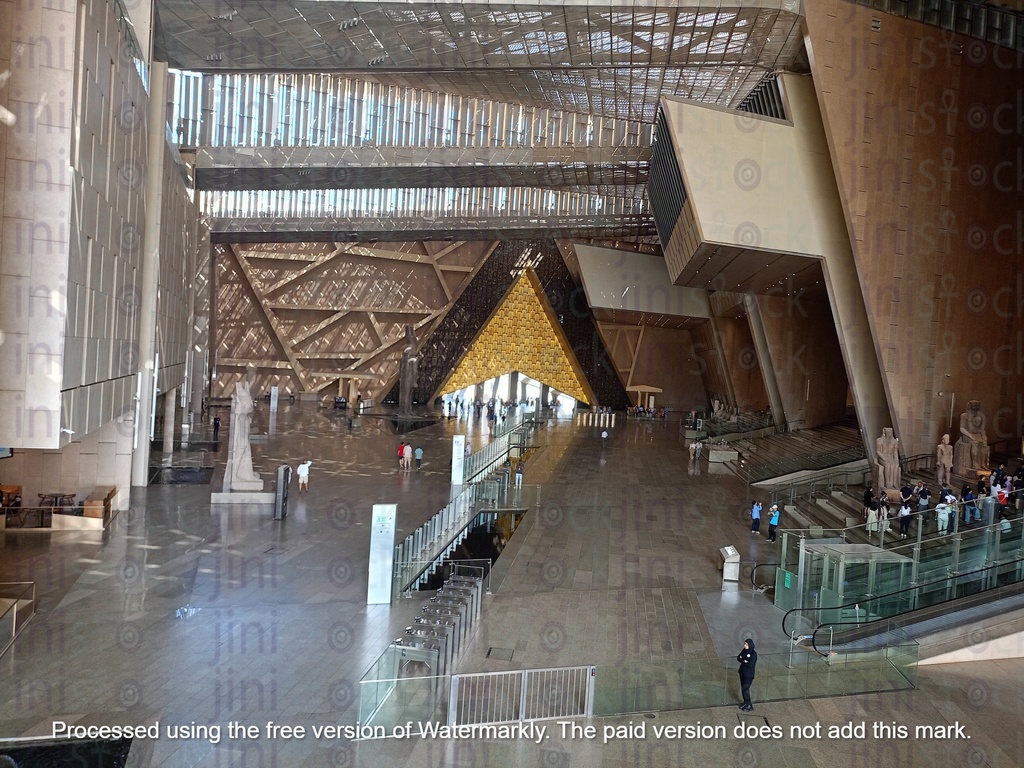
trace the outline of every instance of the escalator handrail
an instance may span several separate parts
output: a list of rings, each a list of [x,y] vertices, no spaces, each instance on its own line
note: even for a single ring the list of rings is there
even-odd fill
[[[1024,558],[1015,559],[974,570],[950,575],[888,593],[867,598],[860,598],[826,610],[842,611],[843,609],[855,607],[866,602],[875,601],[894,597],[913,590],[920,590],[931,585],[943,583],[953,579],[979,574],[998,568],[1003,568],[1021,563]],[[798,607],[788,610],[783,618],[782,626],[783,632],[788,638],[792,636],[787,630],[787,621],[792,613],[823,610],[819,607]],[[903,614],[899,613],[886,618],[894,618]]]
[[[764,563],[756,564],[754,566],[751,570],[750,577],[752,588],[756,589],[760,588],[755,579],[755,575],[758,569],[764,567],[778,567],[778,563]],[[766,587],[773,585],[765,585]]]
[[[1012,587],[1017,587],[1018,592],[1024,591],[1024,582],[1015,582],[1008,585],[997,585],[966,596],[955,597],[947,601],[928,606],[922,606],[897,613],[891,616],[877,618],[870,621],[821,623],[811,634],[811,646],[821,656],[828,655],[817,647],[817,633],[822,630],[831,629],[835,635],[848,630],[840,629],[844,626],[853,629],[867,630],[870,635],[870,628],[883,622],[890,623],[897,619],[904,618],[913,614],[937,610],[939,606],[981,596],[993,591],[1005,591]]]

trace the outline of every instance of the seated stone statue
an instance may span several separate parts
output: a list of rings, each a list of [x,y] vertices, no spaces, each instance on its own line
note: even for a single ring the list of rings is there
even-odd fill
[[[987,442],[986,425],[986,418],[979,401],[972,400],[967,403],[967,410],[961,415],[960,426],[960,438],[955,445],[953,466],[956,474],[965,474],[973,470],[988,470],[990,449]]]

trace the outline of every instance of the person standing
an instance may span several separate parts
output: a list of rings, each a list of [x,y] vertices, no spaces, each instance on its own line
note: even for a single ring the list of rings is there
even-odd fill
[[[519,489],[522,487],[524,471],[524,463],[522,459],[519,459],[517,463],[515,474],[515,488]]]
[[[867,516],[866,530],[870,536],[878,531],[879,527],[879,513],[877,503],[872,502],[868,509]]]
[[[743,647],[736,658],[740,665],[738,670],[743,703],[738,709],[749,712],[754,710],[750,696],[750,688],[755,677],[755,671],[757,660],[757,654],[754,648],[754,641],[748,638],[744,642]]]
[[[702,454],[703,446],[702,442],[699,439],[696,443],[695,454],[696,459],[700,459]]]
[[[909,503],[902,503],[900,509],[898,523],[899,521],[900,539],[906,539],[908,535],[911,518],[912,510]]]
[[[878,517],[878,528],[880,535],[880,540],[884,540],[885,536],[889,529],[890,525],[890,507],[888,501],[887,501],[879,506]],[[886,498],[884,493],[882,499]]]
[[[607,430],[603,430],[601,434],[602,444],[602,448],[605,448],[607,443],[608,435],[608,434]]]
[[[404,466],[404,449],[405,445],[404,441],[400,443],[398,448],[397,455],[399,463],[399,467],[401,470]]]
[[[751,516],[751,534],[756,535],[760,535],[759,531],[760,525],[760,515],[762,508],[762,503],[755,500],[752,504],[750,516]]]
[[[309,474],[312,462],[308,458],[307,460],[299,464],[296,469],[296,473],[298,482],[298,488],[299,494],[305,490],[308,494],[309,486]]]
[[[406,443],[404,447],[404,451],[403,455],[404,461],[404,466],[406,470],[410,470],[412,468],[413,450],[411,443]]]
[[[213,435],[215,442],[218,438],[221,424],[221,420],[219,416],[213,418]]]
[[[778,505],[773,504],[770,509],[768,537],[767,541],[770,543],[775,543],[777,539],[776,533],[780,517],[780,511]]]
[[[915,491],[918,498],[918,512],[922,515],[922,519],[926,521],[929,519],[928,512],[930,505],[930,499],[931,493],[928,488],[924,485],[923,481],[918,481]]]
[[[863,493],[863,504],[865,519],[868,515],[868,512],[872,505],[875,497],[873,486],[869,486]]]
[[[695,446],[695,441],[690,441],[688,449],[691,462],[693,461],[695,454],[696,444]]]
[[[939,503],[935,506],[937,531],[938,535],[943,536],[947,535],[947,528],[949,520],[950,507],[945,497],[941,497]]]
[[[980,522],[981,517],[980,513],[977,509],[974,502],[975,499],[973,491],[969,484],[964,484],[962,491],[962,498],[964,506],[964,519],[965,523],[970,523],[975,514]]]
[[[417,471],[421,468],[424,452],[421,446],[417,446],[414,452]]]

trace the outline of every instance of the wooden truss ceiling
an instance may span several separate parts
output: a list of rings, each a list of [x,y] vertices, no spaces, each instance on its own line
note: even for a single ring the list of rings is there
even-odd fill
[[[353,380],[364,398],[374,398],[389,388],[397,376],[407,324],[412,325],[420,341],[430,335],[495,246],[486,241],[429,242],[416,241],[397,243],[220,244],[216,246],[217,278],[214,323],[217,374],[211,395],[227,397],[248,366],[255,367],[257,393],[278,385],[283,393],[334,391],[349,393],[344,383]]]

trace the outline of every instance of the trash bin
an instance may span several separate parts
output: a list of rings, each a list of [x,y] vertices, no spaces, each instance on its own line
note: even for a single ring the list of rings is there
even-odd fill
[[[728,582],[738,582],[740,574],[740,556],[738,550],[734,547],[730,545],[719,549],[723,560],[723,586]]]
[[[273,520],[282,520],[287,514],[287,508],[288,494],[292,470],[290,466],[286,465],[280,465],[277,470],[275,495],[274,514]]]

